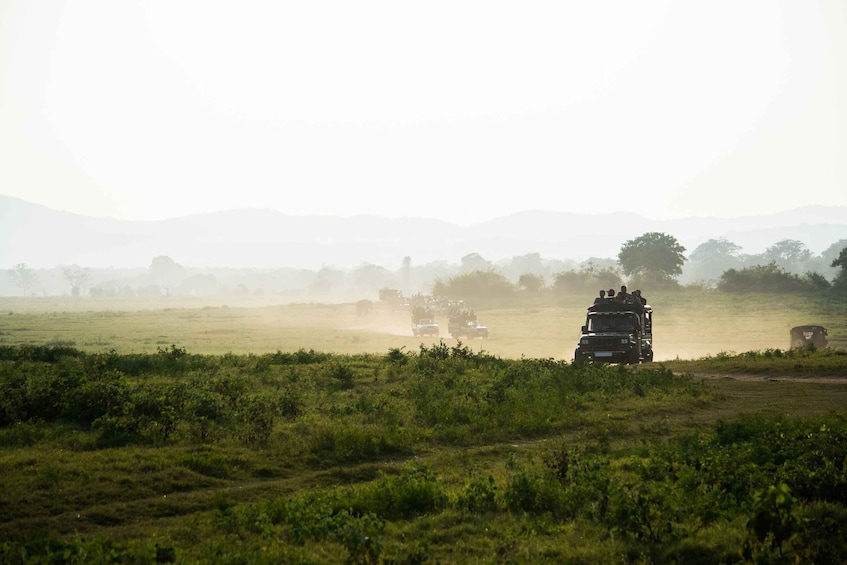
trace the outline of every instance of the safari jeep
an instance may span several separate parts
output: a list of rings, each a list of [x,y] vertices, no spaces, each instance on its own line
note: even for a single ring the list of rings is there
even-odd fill
[[[422,336],[426,335],[433,336],[439,336],[440,331],[439,326],[433,319],[429,318],[412,319],[412,331],[414,336]]]
[[[653,360],[652,338],[652,308],[648,305],[610,301],[605,301],[594,304],[588,308],[585,324],[581,329],[581,336],[574,354],[574,363],[578,364],[587,361],[628,364],[636,364],[642,362],[649,362]]]

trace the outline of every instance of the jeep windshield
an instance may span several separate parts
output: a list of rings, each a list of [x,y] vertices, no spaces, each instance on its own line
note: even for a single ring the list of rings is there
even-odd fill
[[[595,333],[610,332],[623,332],[630,333],[634,331],[636,326],[636,320],[632,314],[626,315],[597,315],[589,316],[588,320],[587,331]]]

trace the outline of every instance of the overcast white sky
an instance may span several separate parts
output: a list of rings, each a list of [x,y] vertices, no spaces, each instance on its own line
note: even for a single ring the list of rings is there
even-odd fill
[[[73,2],[0,0],[0,193],[72,212],[125,219],[158,219],[233,208],[262,207],[293,214],[423,216],[466,224],[526,210],[593,211],[629,210],[654,218],[713,215],[725,217],[779,211],[812,204],[847,205],[847,4],[841,0],[763,0],[551,2],[443,1],[279,1],[81,0]]]

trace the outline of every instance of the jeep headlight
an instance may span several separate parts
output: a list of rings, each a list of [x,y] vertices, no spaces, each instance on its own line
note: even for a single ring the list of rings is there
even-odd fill
[[[622,343],[620,344],[628,344],[630,343],[630,339],[628,338],[621,338],[620,342]]]
[[[582,338],[580,341],[580,345],[587,345],[589,344],[589,340],[586,338]]]

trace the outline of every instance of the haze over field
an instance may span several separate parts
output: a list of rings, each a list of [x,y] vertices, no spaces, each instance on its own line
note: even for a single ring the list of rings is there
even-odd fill
[[[707,215],[728,218],[785,211],[804,205],[847,206],[847,8],[841,0],[681,3],[672,1],[576,3],[429,2],[425,4],[322,1],[303,3],[154,2],[93,0],[79,4],[7,0],[0,7],[0,193],[77,214],[131,220],[158,220],[231,209],[262,208],[293,215],[424,217],[468,225],[528,210],[590,212],[630,211],[654,220]]]

